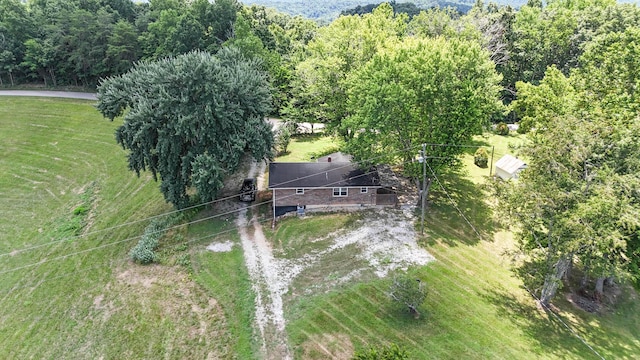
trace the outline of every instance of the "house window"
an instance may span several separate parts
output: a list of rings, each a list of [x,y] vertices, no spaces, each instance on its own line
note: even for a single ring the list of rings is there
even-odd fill
[[[297,195],[304,194],[304,189],[296,189],[296,193]]]
[[[361,193],[363,194],[368,192],[368,188],[366,187],[361,187],[360,192]]]
[[[344,197],[348,196],[348,190],[349,189],[340,187],[338,188],[333,188],[333,196],[336,197]]]

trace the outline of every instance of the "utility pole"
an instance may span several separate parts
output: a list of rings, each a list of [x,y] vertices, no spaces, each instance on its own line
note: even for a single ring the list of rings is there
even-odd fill
[[[422,149],[420,155],[419,161],[423,164],[423,177],[422,181],[421,202],[421,235],[424,235],[424,223],[425,211],[426,201],[425,197],[426,191],[426,144],[422,143]]]
[[[494,158],[495,146],[492,146],[491,160],[489,168],[490,168],[490,171],[489,176],[493,175],[492,174],[493,162]]]

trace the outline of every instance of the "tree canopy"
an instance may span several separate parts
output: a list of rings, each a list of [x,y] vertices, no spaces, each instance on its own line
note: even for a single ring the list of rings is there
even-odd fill
[[[638,60],[628,55],[633,52],[637,30],[629,29],[622,33],[603,35],[588,47],[579,60],[584,65],[567,78],[554,67],[549,68],[540,85],[519,84],[521,97],[512,105],[524,114],[530,128],[530,142],[523,153],[529,159],[528,167],[519,181],[503,194],[511,216],[518,224],[520,248],[528,260],[521,273],[527,282],[538,290],[542,304],[548,304],[572,266],[578,266],[584,275],[583,287],[589,278],[596,279],[594,293],[601,297],[603,280],[612,277],[621,278],[637,275],[638,232],[640,225],[637,215],[640,209],[640,125],[638,125],[635,89],[639,78],[636,71]]]
[[[236,169],[243,155],[248,151],[256,160],[272,158],[273,136],[270,125],[264,120],[270,109],[269,85],[265,73],[259,69],[259,62],[248,60],[235,48],[223,48],[216,56],[200,51],[152,62],[140,63],[127,73],[104,80],[98,87],[98,102],[97,107],[102,114],[112,120],[124,114],[123,125],[116,130],[116,141],[129,151],[128,160],[130,169],[138,173],[148,170],[161,179],[161,190],[167,200],[179,208],[189,205],[189,189],[193,186],[202,201],[214,199],[225,175]]]
[[[377,163],[411,163],[421,143],[436,144],[467,144],[475,134],[480,134],[492,115],[501,109],[499,98],[499,76],[487,53],[476,43],[456,39],[448,40],[440,37],[432,39],[407,38],[400,42],[390,43],[367,63],[349,76],[347,111],[350,115],[342,124],[343,131],[349,134],[345,147],[356,159],[363,160],[375,157]],[[443,164],[451,164],[462,148],[446,146],[432,146],[427,149],[428,162],[436,169]]]

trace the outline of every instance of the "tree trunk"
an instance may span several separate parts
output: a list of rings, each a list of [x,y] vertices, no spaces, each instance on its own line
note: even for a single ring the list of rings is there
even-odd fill
[[[587,269],[585,269],[584,272],[583,276],[580,283],[580,289],[583,290],[586,288],[588,281],[589,278]]]
[[[57,83],[54,70],[53,68],[49,68],[49,73],[52,80],[52,83],[54,87],[57,86]]]
[[[413,314],[414,319],[418,319],[420,316],[420,314],[418,310],[413,306],[409,306],[409,307],[411,314]]]
[[[595,296],[598,301],[599,301],[603,298],[604,292],[604,287],[605,277],[598,277],[596,281],[595,288]]]
[[[567,279],[568,280],[572,273],[574,265],[573,259],[573,255],[572,257],[571,255],[569,265],[565,274],[565,279]]]
[[[9,72],[10,82],[11,82],[11,86],[12,86],[16,85],[14,83],[14,79],[12,75],[12,72]]]
[[[570,259],[566,257],[558,259],[555,265],[555,270],[551,269],[550,273],[546,275],[540,298],[540,302],[545,308],[548,307],[550,300],[554,297],[561,282],[561,280],[564,276],[568,268],[570,263]]]
[[[607,286],[613,286],[615,283],[615,277],[611,276],[605,279],[604,284]]]

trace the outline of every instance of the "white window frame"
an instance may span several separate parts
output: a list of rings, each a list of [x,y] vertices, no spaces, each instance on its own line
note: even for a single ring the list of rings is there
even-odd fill
[[[296,195],[303,195],[304,193],[304,188],[296,188]]]
[[[348,197],[348,188],[344,187],[334,187],[333,190],[333,197]]]
[[[368,188],[366,187],[361,187],[360,189],[360,193],[363,194],[369,193],[368,192]]]

